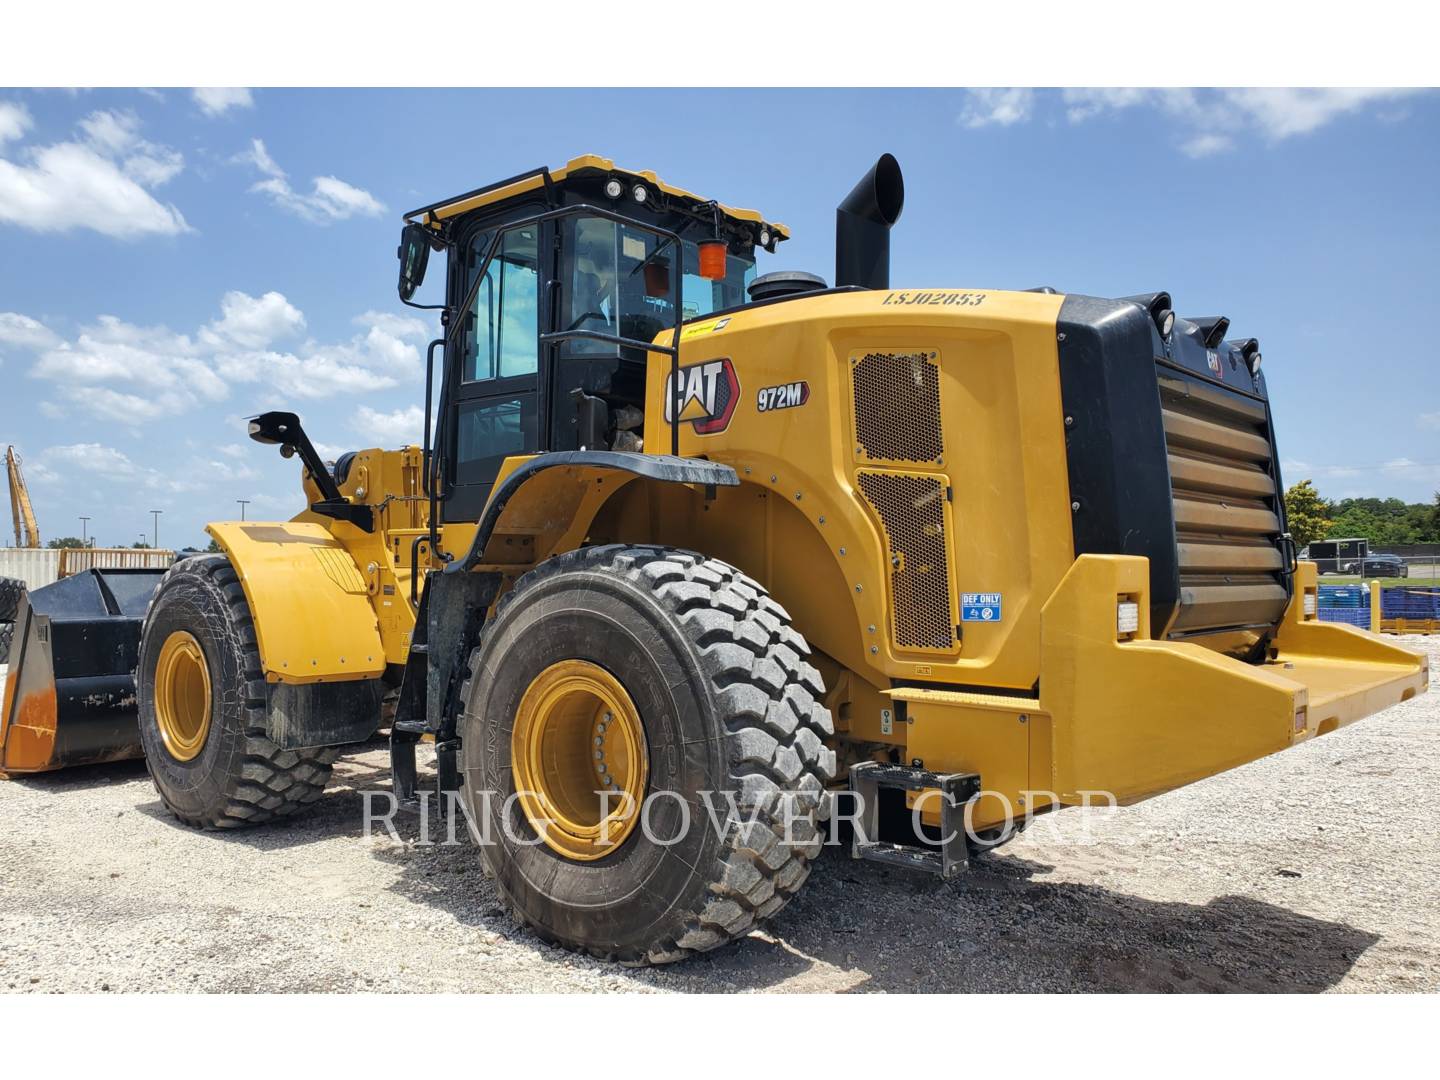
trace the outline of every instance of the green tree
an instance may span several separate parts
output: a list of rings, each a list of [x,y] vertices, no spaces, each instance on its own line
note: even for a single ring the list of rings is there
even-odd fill
[[[51,538],[46,546],[51,549],[74,548],[82,548],[91,546],[80,538],[70,536]]]
[[[208,545],[205,549],[206,552],[211,553],[220,553],[222,550],[217,540],[211,537]]]
[[[1421,504],[1407,504],[1397,498],[1350,498],[1340,500],[1332,506],[1330,514],[1333,520],[1329,534],[1331,538],[1354,537],[1366,537],[1374,545],[1408,544],[1424,541],[1427,530],[1416,513],[1427,509]]]
[[[1311,480],[1307,479],[1291,486],[1286,492],[1284,497],[1288,527],[1297,545],[1304,547],[1314,540],[1325,538],[1331,531],[1333,523],[1328,517],[1329,505],[1318,493]]]

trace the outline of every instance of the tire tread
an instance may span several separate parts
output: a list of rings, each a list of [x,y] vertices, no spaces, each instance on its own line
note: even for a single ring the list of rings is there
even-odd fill
[[[557,575],[588,571],[617,575],[648,591],[672,616],[697,653],[718,705],[720,727],[726,734],[729,775],[742,821],[731,823],[711,871],[706,900],[683,915],[683,929],[634,956],[585,948],[550,936],[504,898],[519,920],[556,945],[629,964],[666,964],[719,947],[749,933],[759,923],[776,915],[803,885],[823,842],[818,826],[829,814],[825,791],[835,774],[835,754],[824,743],[833,733],[833,720],[821,701],[825,689],[818,671],[806,659],[810,650],[785,611],[760,584],[727,563],[694,552],[660,546],[615,544],[582,548],[551,558],[521,577],[497,604],[496,617],[528,590]],[[484,633],[472,653],[462,700],[469,699],[469,683],[478,677],[485,644]],[[790,843],[785,842],[785,799],[793,799],[790,823]]]
[[[264,824],[293,814],[322,797],[340,750],[331,747],[300,750],[281,749],[268,737],[266,725],[267,691],[254,623],[243,588],[226,555],[206,554],[175,562],[167,572],[147,607],[146,618],[167,585],[180,574],[202,575],[212,583],[224,601],[227,622],[242,662],[242,685],[235,689],[243,695],[245,751],[226,804],[211,815],[199,816],[185,812],[173,804],[157,782],[156,787],[165,806],[180,822],[201,829],[229,829]]]

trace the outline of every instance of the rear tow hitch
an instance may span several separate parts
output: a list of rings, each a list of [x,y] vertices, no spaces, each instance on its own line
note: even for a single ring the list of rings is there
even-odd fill
[[[949,880],[965,869],[968,862],[965,810],[968,803],[980,794],[980,775],[971,773],[940,774],[919,768],[875,762],[864,762],[850,767],[849,784],[859,803],[851,857],[938,874],[942,879]],[[918,797],[915,811],[910,815],[912,842],[898,843],[880,839],[880,792],[881,788],[930,793]],[[919,811],[936,802],[940,803],[940,840],[931,842],[919,836]]]

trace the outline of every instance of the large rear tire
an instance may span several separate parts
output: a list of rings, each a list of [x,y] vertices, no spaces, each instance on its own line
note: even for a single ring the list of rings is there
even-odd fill
[[[669,962],[728,943],[779,911],[798,892],[822,846],[821,822],[829,813],[825,789],[835,772],[835,756],[822,742],[834,732],[819,674],[805,659],[810,651],[785,612],[757,583],[725,563],[673,548],[614,546],[585,548],[549,560],[520,579],[501,602],[471,659],[461,721],[465,797],[477,829],[495,825],[482,839],[482,853],[504,903],[546,941],[628,964]],[[585,839],[585,808],[560,789],[608,752],[616,790],[638,790],[647,816],[622,824],[609,846]],[[517,788],[516,777],[536,777],[559,812],[537,830],[532,799]],[[578,747],[566,750],[566,731],[578,732]],[[605,787],[598,763],[594,783]]]
[[[224,829],[259,824],[290,815],[322,796],[338,751],[332,748],[289,750],[279,748],[266,734],[267,692],[253,622],[243,588],[225,555],[204,555],[174,563],[157,589],[145,616],[137,673],[140,736],[149,773],[164,804],[181,822],[204,829]]]

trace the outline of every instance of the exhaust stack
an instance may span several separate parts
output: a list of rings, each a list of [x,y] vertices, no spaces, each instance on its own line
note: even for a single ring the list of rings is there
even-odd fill
[[[839,205],[836,212],[836,287],[853,286],[881,290],[889,288],[890,228],[899,220],[904,204],[903,176],[897,160],[886,152],[872,167]]]

